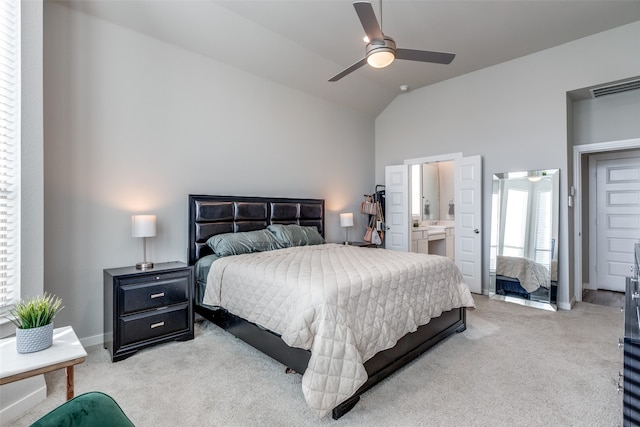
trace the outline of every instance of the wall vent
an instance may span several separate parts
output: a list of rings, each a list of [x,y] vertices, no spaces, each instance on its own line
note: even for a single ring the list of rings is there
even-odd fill
[[[591,94],[592,98],[596,98],[607,95],[625,92],[633,90],[640,89],[640,79],[634,80],[626,81],[614,84],[590,89]]]

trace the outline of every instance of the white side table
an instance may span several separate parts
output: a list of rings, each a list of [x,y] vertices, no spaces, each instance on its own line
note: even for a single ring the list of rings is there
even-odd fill
[[[15,337],[7,338],[0,340],[0,386],[9,383],[64,368],[66,369],[67,389],[67,400],[74,398],[74,366],[85,361],[87,354],[77,337],[71,326],[53,329],[53,346],[39,352],[23,354],[18,353],[16,349]]]

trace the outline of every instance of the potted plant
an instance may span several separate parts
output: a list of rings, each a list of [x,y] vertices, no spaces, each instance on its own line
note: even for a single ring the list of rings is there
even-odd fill
[[[30,353],[44,350],[52,345],[53,337],[53,320],[57,313],[63,308],[61,299],[45,292],[42,296],[36,296],[26,301],[20,300],[10,312],[9,320],[16,325],[16,346],[18,353]]]

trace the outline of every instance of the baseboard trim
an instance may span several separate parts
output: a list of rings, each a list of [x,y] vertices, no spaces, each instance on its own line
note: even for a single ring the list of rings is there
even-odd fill
[[[46,399],[47,393],[46,383],[43,375],[29,378],[0,386],[0,395],[2,403],[0,410],[0,419],[5,423],[17,418],[23,415],[38,404]]]
[[[573,306],[574,306],[576,301],[575,296],[571,298],[570,302],[566,303],[559,303],[558,305],[559,309],[566,310],[571,310]]]
[[[103,334],[100,334],[89,337],[81,338],[80,337],[80,341],[84,348],[96,345],[102,345],[104,342],[103,338]]]

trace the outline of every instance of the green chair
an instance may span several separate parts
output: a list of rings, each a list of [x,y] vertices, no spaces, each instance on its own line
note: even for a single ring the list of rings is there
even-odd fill
[[[64,403],[45,415],[34,423],[31,427],[87,427],[91,426],[108,427],[134,427],[134,425],[128,418],[117,403],[109,396],[100,392],[89,392],[80,395]]]

